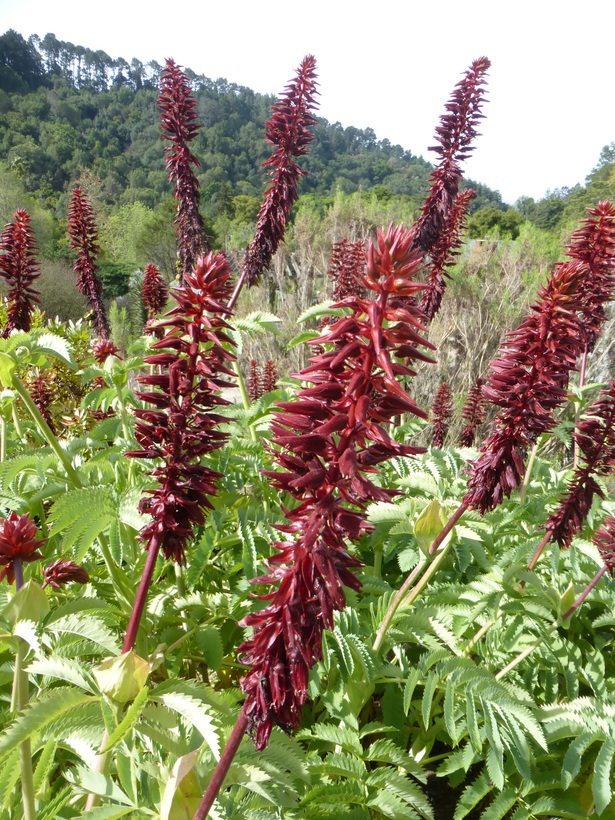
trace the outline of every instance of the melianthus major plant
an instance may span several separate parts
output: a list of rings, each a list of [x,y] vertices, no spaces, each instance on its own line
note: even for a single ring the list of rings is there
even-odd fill
[[[476,133],[488,60],[476,60],[455,90],[438,131],[439,163],[416,225],[384,229],[363,248],[346,243],[347,262],[332,258],[357,284],[310,313],[330,318],[310,342],[312,357],[300,374],[254,385],[252,400],[235,406],[219,393],[235,375],[233,341],[241,344],[241,329],[275,327],[274,317],[236,318],[231,312],[255,259],[260,273],[282,236],[300,172],[293,159],[307,150],[315,89],[314,58],[306,58],[275,112],[268,134],[275,147],[272,180],[255,237],[233,290],[231,266],[222,254],[195,252],[163,318],[166,292],[153,270],[144,289],[151,329],[120,358],[106,334],[88,346],[81,329],[50,324],[0,339],[0,561],[20,589],[0,582],[0,720],[0,817],[96,817],[332,818],[525,818],[614,816],[611,786],[615,728],[613,676],[613,505],[609,498],[613,413],[612,384],[593,401],[574,434],[582,460],[573,474],[548,458],[543,447],[567,398],[567,381],[599,333],[613,283],[615,212],[607,202],[593,208],[521,326],[505,339],[483,386],[477,383],[465,410],[464,449],[415,447],[410,438],[426,415],[412,400],[413,367],[438,355],[430,347],[427,325],[443,299],[471,192],[461,188],[461,164]],[[78,423],[52,424],[40,379],[52,361],[61,383],[69,372],[85,392]],[[165,134],[177,153],[195,128],[189,82],[175,66],[171,85],[182,93],[175,121],[163,107]],[[485,398],[499,407],[485,442],[469,450]],[[180,248],[190,246],[192,220],[178,222]],[[178,218],[185,196],[198,213],[198,197],[189,186],[178,191]],[[192,170],[169,167],[173,185]]]

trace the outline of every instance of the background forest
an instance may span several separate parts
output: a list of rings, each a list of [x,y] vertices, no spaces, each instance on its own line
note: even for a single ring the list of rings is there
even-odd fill
[[[156,102],[161,68],[157,62],[130,61],[57,39],[53,33],[27,40],[11,29],[0,38],[0,224],[5,224],[18,206],[30,211],[42,261],[41,306],[47,317],[77,320],[88,308],[74,286],[73,263],[66,235],[66,216],[71,188],[78,184],[92,204],[100,231],[100,270],[115,342],[123,350],[140,333],[145,320],[139,296],[144,267],[153,262],[168,282],[176,276],[176,239],[173,225],[174,201],[168,184]],[[266,307],[281,319],[278,335],[247,337],[239,360],[246,375],[251,358],[261,365],[272,358],[280,373],[296,370],[306,362],[303,347],[287,347],[296,334],[296,320],[306,309],[330,296],[334,285],[327,273],[331,246],[342,239],[365,239],[392,221],[410,224],[418,214],[433,166],[422,157],[376,136],[372,129],[362,130],[317,118],[312,146],[303,163],[308,173],[298,181],[300,197],[273,265],[258,287],[244,293],[238,307],[239,316]],[[468,178],[461,184],[478,192],[471,204],[465,244],[445,304],[431,326],[431,337],[440,351],[439,368],[424,368],[413,389],[418,403],[429,404],[439,381],[446,380],[457,398],[454,432],[459,431],[462,397],[485,369],[503,334],[523,314],[587,207],[615,196],[615,143],[605,146],[585,184],[553,191],[540,201],[523,196],[512,207],[503,202],[499,193]],[[198,75],[186,69],[196,101],[200,127],[193,149],[201,164],[196,170],[201,192],[201,211],[212,248],[222,248],[237,267],[254,230],[266,178],[262,165],[269,152],[262,132],[274,98],[225,81]],[[592,379],[605,380],[610,366],[611,332],[610,324],[590,363]]]

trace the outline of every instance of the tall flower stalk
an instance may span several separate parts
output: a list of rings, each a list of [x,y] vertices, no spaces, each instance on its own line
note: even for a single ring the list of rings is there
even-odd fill
[[[483,423],[485,416],[485,411],[483,399],[482,390],[484,383],[484,379],[478,378],[468,394],[462,412],[462,418],[465,422],[460,438],[460,444],[464,447],[469,447],[473,445],[477,428]]]
[[[365,292],[361,280],[365,273],[365,262],[364,241],[360,239],[353,243],[346,239],[342,239],[341,241],[334,243],[331,250],[328,274],[333,277],[335,284],[333,295],[333,300],[338,301],[352,295],[364,296]]]
[[[31,286],[40,275],[40,266],[36,259],[37,249],[31,230],[29,213],[23,209],[19,209],[14,212],[13,220],[6,225],[0,239],[0,276],[8,283],[8,319],[2,334],[6,338],[14,329],[29,332],[31,325],[31,315],[38,302],[40,293]]]
[[[436,394],[431,410],[433,431],[432,440],[432,445],[438,448],[442,448],[448,430],[452,413],[452,396],[449,388],[446,382],[442,382]]]
[[[100,251],[98,240],[98,230],[93,210],[81,189],[77,187],[73,189],[68,214],[68,232],[70,247],[78,253],[74,266],[74,271],[77,276],[77,284],[80,291],[86,298],[93,312],[95,329],[100,337],[107,338],[109,334],[109,327],[102,299],[102,284],[97,275],[98,268],[96,260]]]
[[[428,320],[432,320],[440,308],[445,289],[446,281],[450,276],[446,269],[453,264],[460,248],[462,243],[462,235],[466,222],[470,202],[476,197],[476,192],[472,189],[465,189],[457,195],[443,223],[440,236],[433,246],[430,252],[429,275],[426,288],[422,295],[419,306]]]
[[[462,179],[460,163],[466,159],[473,149],[472,143],[478,134],[478,125],[483,116],[480,111],[484,98],[484,88],[490,61],[484,56],[473,62],[461,81],[457,84],[446,106],[446,110],[436,130],[436,145],[431,148],[439,157],[439,161],[430,178],[430,189],[419,218],[412,228],[414,244],[426,253],[430,253],[435,244],[442,241],[445,226],[449,223]]]
[[[176,304],[156,326],[166,334],[151,346],[156,352],[143,359],[160,370],[140,377],[140,384],[147,388],[136,395],[151,408],[136,410],[135,438],[143,449],[127,453],[130,457],[151,459],[160,464],[151,471],[159,486],[141,501],[140,509],[151,516],[151,522],[144,527],[139,536],[148,553],[122,651],[129,651],[134,645],[159,551],[180,564],[184,563],[186,549],[195,527],[205,522],[204,510],[212,507],[209,496],[214,495],[219,474],[202,463],[203,456],[225,444],[226,435],[215,428],[222,419],[214,410],[229,403],[217,394],[222,387],[229,386],[224,376],[233,376],[229,366],[233,358],[222,345],[230,343],[224,318],[229,312],[224,305],[229,295],[230,265],[222,253],[210,254],[198,260],[194,272],[185,276],[186,286],[172,289],[171,294]]]
[[[277,527],[287,538],[274,544],[278,554],[270,560],[269,572],[254,582],[269,588],[262,596],[269,606],[245,618],[244,625],[253,627],[253,635],[238,650],[250,669],[240,684],[246,696],[240,717],[195,817],[206,818],[246,728],[251,728],[257,749],[265,748],[274,723],[289,731],[297,727],[307,695],[308,671],[322,655],[322,632],[333,627],[333,613],[346,605],[343,587],[361,588],[353,572],[361,563],[347,551],[347,544],[370,529],[363,512],[368,501],[391,499],[397,491],[382,488],[371,480],[379,464],[392,457],[415,454],[422,449],[396,443],[385,429],[395,415],[405,412],[425,418],[425,414],[398,384],[398,378],[414,374],[400,359],[426,359],[417,346],[430,346],[422,335],[421,314],[411,301],[423,286],[414,280],[422,264],[422,250],[411,248],[411,232],[391,226],[386,234],[379,233],[377,246],[370,242],[362,285],[373,298],[350,296],[341,302],[353,312],[335,322],[324,337],[313,340],[314,345],[328,343],[333,348],[314,356],[298,378],[311,384],[298,391],[296,402],[280,402],[272,429],[278,472],[266,472],[275,488],[293,495],[298,505],[285,512],[289,523]]]
[[[295,79],[289,84],[274,105],[271,119],[266,122],[265,140],[275,148],[272,155],[262,166],[270,168],[271,185],[265,193],[258,219],[254,238],[245,253],[240,277],[228,307],[233,307],[244,284],[251,286],[257,283],[264,271],[269,265],[283,237],[292,206],[298,199],[297,186],[299,179],[308,173],[297,165],[295,159],[307,153],[307,148],[313,137],[310,128],[317,122],[312,113],[316,106],[316,61],[312,55],[306,55],[297,71]]]
[[[468,490],[462,502],[430,546],[430,555],[435,553],[467,509],[476,508],[483,514],[499,505],[522,482],[524,471],[524,454],[540,434],[555,427],[554,411],[566,400],[569,378],[585,345],[583,326],[585,290],[584,283],[610,258],[609,265],[615,264],[615,210],[606,203],[601,203],[598,209],[588,209],[588,216],[568,248],[569,260],[558,265],[545,286],[540,287],[538,300],[519,327],[507,335],[497,357],[491,364],[487,383],[483,388],[483,395],[500,409],[490,427],[490,433],[480,448],[481,454],[472,466]],[[408,596],[417,575],[411,573],[393,598],[376,636],[374,647],[380,649],[389,626],[399,606]],[[432,573],[437,557],[426,571]]]
[[[561,547],[568,548],[574,536],[580,532],[591,507],[595,495],[605,497],[595,477],[608,474],[615,463],[615,381],[612,381],[606,390],[602,391],[596,402],[588,410],[585,419],[579,423],[574,434],[574,439],[585,461],[584,465],[577,467],[568,489],[558,508],[547,521],[545,535],[530,562],[529,569],[533,568],[547,543],[552,539],[556,540]]]
[[[167,302],[168,296],[168,288],[156,266],[150,263],[145,266],[141,289],[142,302],[147,312],[147,320],[150,324],[155,318],[164,308]]]
[[[181,285],[192,270],[198,257],[210,249],[205,238],[204,223],[199,210],[200,197],[199,182],[192,168],[200,165],[198,158],[190,151],[189,144],[196,136],[200,127],[197,120],[196,102],[192,94],[188,78],[172,59],[167,59],[161,75],[158,105],[161,114],[162,136],[169,143],[164,150],[169,181],[173,185],[176,202],[176,220],[178,243],[178,263]]]

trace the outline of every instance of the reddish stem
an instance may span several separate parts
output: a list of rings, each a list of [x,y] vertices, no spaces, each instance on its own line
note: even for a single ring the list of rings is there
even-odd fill
[[[149,544],[146,562],[143,571],[129,622],[123,647],[122,653],[126,653],[133,649],[136,639],[142,616],[145,606],[149,589],[151,585],[154,570],[162,539],[162,535],[158,535],[153,537]]]
[[[464,501],[460,506],[453,514],[442,530],[438,535],[429,549],[429,553],[434,554],[445,538],[468,508],[468,504]]]
[[[23,563],[21,557],[15,557],[13,561],[13,566],[15,581],[16,592],[22,587],[24,583],[23,568]]]
[[[242,289],[246,279],[246,272],[243,268],[240,276],[232,295],[228,303],[227,308],[230,312],[234,308],[240,293]]]
[[[562,621],[567,620],[584,601],[595,586],[608,569],[607,565],[604,565],[598,572],[583,592],[570,608],[562,617]]]
[[[249,721],[247,711],[247,700],[243,706],[227,743],[197,810],[192,820],[205,820],[222,786],[231,764],[238,750],[242,739],[248,728]]]
[[[537,562],[542,552],[549,541],[551,537],[552,532],[548,530],[542,540],[535,552],[528,566],[528,570],[532,570]]]

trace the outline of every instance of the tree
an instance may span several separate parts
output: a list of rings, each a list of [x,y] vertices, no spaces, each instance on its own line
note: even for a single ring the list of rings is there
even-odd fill
[[[36,89],[44,80],[41,60],[34,46],[25,40],[22,35],[11,29],[0,37],[0,88],[8,92],[16,91],[21,92]]]

